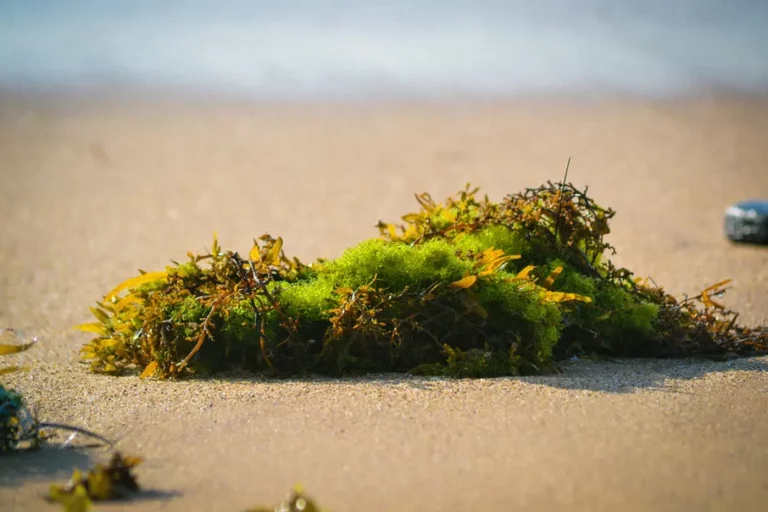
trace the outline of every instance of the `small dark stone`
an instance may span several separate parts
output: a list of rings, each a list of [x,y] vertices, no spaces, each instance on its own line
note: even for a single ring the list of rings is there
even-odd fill
[[[763,244],[768,244],[768,200],[751,200],[735,204],[727,208],[725,212],[725,234],[728,239],[735,242]]]

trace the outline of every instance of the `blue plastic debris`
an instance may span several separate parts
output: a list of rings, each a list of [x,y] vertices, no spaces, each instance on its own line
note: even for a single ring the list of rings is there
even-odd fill
[[[729,206],[725,211],[725,234],[728,239],[735,242],[764,244],[768,243],[768,200],[749,200]]]

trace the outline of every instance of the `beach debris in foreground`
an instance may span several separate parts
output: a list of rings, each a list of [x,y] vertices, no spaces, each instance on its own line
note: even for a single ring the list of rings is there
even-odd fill
[[[22,332],[16,329],[10,328],[0,328],[0,356],[16,354],[26,351],[33,347],[39,340],[37,337],[32,337],[29,341],[23,342],[18,341],[27,339],[26,335]],[[25,367],[14,365],[9,366],[4,366],[0,367],[0,375],[11,373],[25,369]]]
[[[34,422],[31,415],[26,407],[23,397],[13,389],[8,389],[0,383],[0,453],[17,449],[21,444],[27,441],[34,445],[40,442],[40,436],[33,430]],[[31,341],[19,344],[18,339],[24,339],[23,334],[12,328],[0,328],[0,356],[15,354],[28,350],[34,346],[38,339],[34,337]],[[0,375],[24,370],[24,368],[18,365],[0,366]]]
[[[693,297],[677,300],[650,280],[637,278],[629,269],[616,267],[609,259],[617,251],[604,240],[615,212],[596,203],[588,194],[569,183],[548,183],[492,202],[469,186],[441,204],[426,193],[415,195],[421,209],[403,216],[401,223],[378,222],[379,238],[363,241],[332,260],[319,259],[310,265],[285,255],[282,238],[263,235],[245,256],[222,248],[215,236],[210,252],[188,255],[188,260],[153,272],[142,272],[114,288],[91,309],[96,321],[77,326],[95,337],[81,349],[82,358],[96,372],[114,374],[137,370],[143,377],[170,378],[241,367],[275,377],[312,373],[336,376],[374,372],[397,372],[464,377],[538,374],[556,369],[556,362],[577,355],[664,357],[747,355],[768,352],[768,327],[748,328],[736,324],[738,316],[719,301],[730,281],[721,281]]]
[[[732,241],[739,243],[768,244],[768,200],[752,200],[741,202],[730,206],[725,210],[724,221],[724,231],[727,238]]]
[[[287,499],[274,507],[258,507],[249,509],[245,512],[322,512],[325,510],[320,508],[317,504],[304,493],[304,488],[300,485],[296,485]]]
[[[59,429],[71,432],[69,439],[62,446],[66,446],[78,434],[97,439],[103,443],[111,446],[113,442],[97,434],[82,428],[63,424],[39,421],[35,414],[31,412],[21,394],[0,384],[0,453],[29,449],[34,449],[40,446],[42,442],[50,438],[50,431]],[[0,328],[0,356],[20,353],[30,349],[39,341],[37,337],[33,337],[29,342],[19,342],[28,338],[21,331],[10,328]],[[0,375],[18,371],[23,371],[27,368],[16,365],[0,367]]]
[[[52,485],[47,498],[51,502],[62,504],[66,512],[79,512],[89,510],[93,501],[104,501],[125,499],[140,489],[132,470],[143,461],[140,457],[124,456],[118,452],[114,452],[108,464],[98,464],[93,468],[86,472],[75,469],[69,482],[64,485]]]

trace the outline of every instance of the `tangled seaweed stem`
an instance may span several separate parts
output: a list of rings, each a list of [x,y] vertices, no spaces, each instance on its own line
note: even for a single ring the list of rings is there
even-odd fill
[[[182,372],[192,358],[201,348],[205,340],[207,334],[209,338],[214,339],[210,331],[211,322],[214,314],[224,302],[227,299],[232,295],[232,292],[228,292],[215,300],[208,314],[204,320],[196,344],[186,357],[178,364],[175,370],[175,374]]]
[[[278,303],[274,298],[267,288],[265,282],[258,277],[253,261],[254,260],[249,259],[248,262],[254,280],[264,294],[267,299],[271,304],[276,312],[281,316],[283,320],[287,320]]]
[[[53,429],[58,429],[78,433],[98,440],[112,448],[115,443],[105,437],[86,429],[65,424],[46,422],[36,424],[36,430]]]
[[[555,239],[557,239],[559,228],[561,211],[564,198],[563,193],[563,189],[566,182],[570,164],[571,160],[570,156],[567,161],[567,162],[563,179],[560,185],[560,194],[556,219],[555,230]]]

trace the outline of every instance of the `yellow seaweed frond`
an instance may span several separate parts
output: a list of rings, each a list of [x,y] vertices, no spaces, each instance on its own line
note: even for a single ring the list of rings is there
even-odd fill
[[[154,272],[148,272],[124,281],[117,286],[105,296],[105,301],[110,301],[118,296],[123,291],[137,288],[143,285],[159,281],[167,280],[167,271],[156,271]]]

